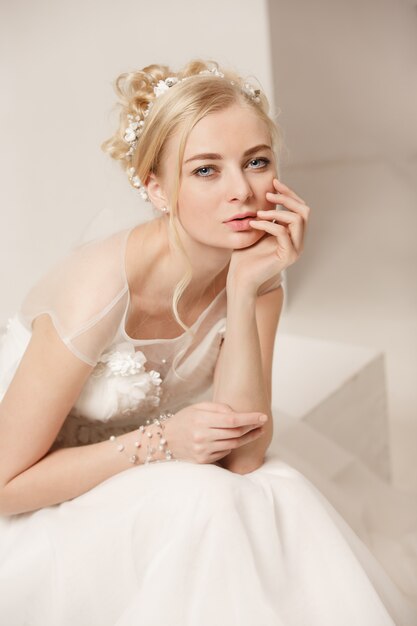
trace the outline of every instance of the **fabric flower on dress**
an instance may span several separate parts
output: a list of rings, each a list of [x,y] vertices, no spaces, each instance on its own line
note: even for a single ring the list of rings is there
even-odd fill
[[[135,350],[133,345],[127,342],[121,342],[102,354],[80,395],[75,406],[74,414],[101,421],[107,421],[113,418],[122,417],[135,414],[140,410],[145,412],[151,408],[159,406],[162,392],[160,373],[154,370],[147,371],[144,366],[147,360],[143,352]]]
[[[113,375],[120,376],[130,376],[145,371],[144,364],[147,360],[142,351],[135,351],[133,346],[127,342],[124,343],[117,344],[116,349],[103,354],[99,360],[100,363],[105,363],[107,367],[104,375],[109,376]]]

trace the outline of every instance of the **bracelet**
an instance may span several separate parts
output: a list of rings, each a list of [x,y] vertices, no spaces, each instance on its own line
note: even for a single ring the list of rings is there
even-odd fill
[[[164,422],[173,416],[173,413],[167,412],[161,414],[158,418],[154,418],[152,424],[149,418],[146,422],[146,426],[141,425],[138,430],[140,436],[134,443],[135,447],[138,448],[142,446],[142,439],[146,436],[149,440],[147,447],[147,455],[144,464],[147,464],[153,462],[160,462],[160,459],[154,459],[153,456],[157,449],[156,447],[152,447],[150,440],[154,434],[150,430],[150,426],[155,425],[156,424],[159,428],[156,433],[159,438],[158,450],[164,450],[164,446],[166,446],[168,442],[163,436],[163,432],[165,428]],[[131,464],[135,464],[140,460],[137,454],[128,455],[125,451],[125,445],[121,443],[118,443],[118,439],[114,434],[109,437],[110,441],[117,444],[117,450],[121,453],[123,452]],[[173,455],[171,450],[168,447],[165,451],[165,460],[170,461],[178,459],[173,459]]]

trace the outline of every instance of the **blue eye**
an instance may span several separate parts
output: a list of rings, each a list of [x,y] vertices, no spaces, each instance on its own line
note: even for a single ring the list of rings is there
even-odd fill
[[[263,162],[265,164],[260,167],[255,167],[252,169],[261,169],[261,167],[266,167],[270,162],[270,160],[265,158],[255,158],[257,159],[252,159],[249,163],[259,162]]]
[[[197,177],[208,178],[212,177],[214,172],[216,168],[212,166],[202,166],[193,172],[193,175],[196,175]],[[256,158],[250,160],[249,163],[250,164],[258,163],[260,165],[256,165],[249,169],[264,169],[270,164],[270,160],[266,158]]]
[[[205,171],[214,169],[213,168],[208,166],[204,166],[195,171],[194,174],[200,177],[207,177],[211,176],[211,174],[207,174],[203,172]]]

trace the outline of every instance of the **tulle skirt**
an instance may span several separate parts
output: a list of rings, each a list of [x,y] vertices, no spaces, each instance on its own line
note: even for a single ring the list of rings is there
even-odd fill
[[[9,626],[249,626],[417,626],[417,611],[406,589],[401,589],[375,555],[325,496],[306,476],[275,453],[269,453],[261,468],[244,475],[235,474],[218,466],[169,461],[132,467],[114,476],[75,499],[36,511],[0,519],[0,623]]]

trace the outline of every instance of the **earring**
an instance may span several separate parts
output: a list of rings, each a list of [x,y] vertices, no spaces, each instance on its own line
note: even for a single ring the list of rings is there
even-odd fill
[[[166,207],[161,207],[161,211],[164,213],[169,213],[168,208]]]

